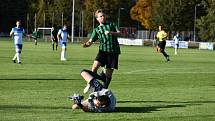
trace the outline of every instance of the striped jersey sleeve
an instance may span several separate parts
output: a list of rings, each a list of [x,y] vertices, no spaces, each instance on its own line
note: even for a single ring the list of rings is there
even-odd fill
[[[107,35],[106,36],[105,31],[117,32],[119,31],[117,26],[113,23],[106,23],[102,25],[101,25],[94,29],[91,36],[92,42],[94,42],[98,40],[99,40],[100,43],[99,50],[104,52],[115,53],[120,53],[120,48],[117,38],[117,36],[111,35]]]

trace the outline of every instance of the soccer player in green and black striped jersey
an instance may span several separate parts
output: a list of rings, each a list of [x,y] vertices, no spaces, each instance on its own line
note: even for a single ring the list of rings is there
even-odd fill
[[[98,9],[95,13],[95,16],[98,22],[99,22],[99,26],[94,29],[92,34],[90,40],[85,43],[84,42],[83,48],[90,47],[95,41],[99,40],[100,44],[99,49],[99,51],[95,59],[93,64],[92,69],[93,72],[97,72],[98,68],[101,66],[106,68],[106,70],[104,74],[104,79],[102,80],[106,83],[104,83],[104,88],[108,88],[110,82],[112,78],[112,74],[114,70],[114,69],[118,69],[118,59],[120,52],[120,47],[117,38],[117,36],[120,36],[120,32],[118,26],[111,22],[107,22],[106,19],[104,12],[103,13],[102,9]]]

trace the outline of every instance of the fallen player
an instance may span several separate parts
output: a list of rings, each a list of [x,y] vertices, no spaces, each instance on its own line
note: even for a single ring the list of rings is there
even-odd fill
[[[116,101],[116,99],[111,90],[107,89],[105,89],[103,85],[98,81],[98,79],[102,79],[102,76],[99,75],[88,70],[83,70],[81,73],[81,75],[86,81],[88,83],[85,89],[84,88],[84,93],[88,92],[92,92],[89,95],[88,99],[84,100],[83,101],[84,97],[78,94],[74,94],[73,96],[69,96],[68,98],[74,101],[74,105],[73,103],[72,108],[73,110],[77,109],[81,109],[86,112],[111,112],[115,111]]]

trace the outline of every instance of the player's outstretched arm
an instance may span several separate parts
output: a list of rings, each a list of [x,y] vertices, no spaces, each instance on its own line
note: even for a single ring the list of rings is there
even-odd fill
[[[13,35],[13,31],[10,32],[10,37],[14,36]]]
[[[57,34],[58,44],[60,41],[60,34],[59,33]]]
[[[85,103],[80,104],[79,105],[77,104],[73,104],[72,107],[73,110],[80,109],[81,109],[85,112],[90,112],[89,108],[88,107]]]
[[[71,39],[71,37],[68,33],[67,40],[70,41]]]

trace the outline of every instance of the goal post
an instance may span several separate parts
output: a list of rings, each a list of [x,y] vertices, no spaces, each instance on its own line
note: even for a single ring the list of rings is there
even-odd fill
[[[51,30],[53,28],[51,27],[39,27],[36,29],[41,30]]]
[[[37,30],[39,33],[42,33],[42,38],[46,41],[51,40],[51,35],[52,27],[38,27]]]

